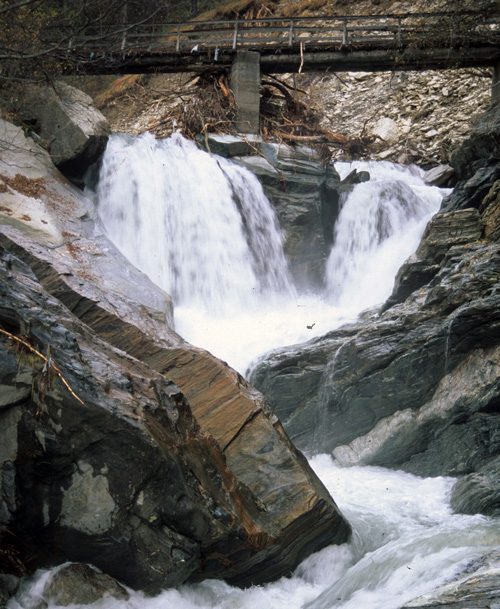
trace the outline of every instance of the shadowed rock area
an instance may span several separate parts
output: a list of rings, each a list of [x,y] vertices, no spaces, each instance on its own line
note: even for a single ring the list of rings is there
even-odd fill
[[[33,569],[69,560],[90,562],[127,584],[151,593],[190,580],[216,576],[242,586],[271,580],[291,571],[307,554],[331,543],[342,543],[350,537],[350,527],[300,452],[294,448],[264,398],[224,363],[183,341],[171,327],[171,299],[125,260],[105,237],[91,202],[71,187],[52,165],[47,154],[12,125],[0,123],[2,143],[0,255],[0,447],[0,523],[23,541],[20,551]]]
[[[32,126],[51,156],[53,162],[64,174],[76,179],[81,178],[89,166],[97,160],[105,149],[110,130],[107,120],[93,105],[92,99],[81,91],[59,80],[50,86],[32,89],[25,97],[21,111],[21,119]]]

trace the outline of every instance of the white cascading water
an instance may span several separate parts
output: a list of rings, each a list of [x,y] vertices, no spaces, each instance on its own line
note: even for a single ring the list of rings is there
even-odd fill
[[[355,167],[368,169],[373,178],[369,183],[357,185],[345,202],[337,226],[335,244],[327,266],[327,293],[297,295],[292,284],[282,249],[283,241],[273,210],[256,177],[247,170],[224,159],[205,153],[179,135],[162,140],[145,133],[139,139],[117,134],[111,138],[103,160],[98,190],[99,213],[110,237],[127,258],[174,298],[176,330],[187,340],[210,351],[244,374],[252,362],[270,349],[304,341],[327,332],[352,319],[363,309],[381,302],[390,294],[396,270],[414,250],[427,220],[438,208],[444,192],[425,185],[415,169],[400,168],[389,163],[340,164],[337,168],[343,177]],[[385,240],[377,236],[377,227],[383,227]]]
[[[444,192],[425,185],[416,168],[406,168],[386,162],[382,163],[355,162],[351,164],[340,164],[336,166],[342,177],[354,168],[366,170],[370,173],[370,181],[358,184],[344,202],[335,227],[334,242],[327,264],[326,281],[329,298],[341,308],[351,307],[358,312],[368,306],[383,302],[391,292],[396,272],[406,259],[415,251],[426,224],[439,207]]]
[[[397,609],[412,599],[429,592],[450,579],[479,557],[497,548],[500,541],[500,529],[498,519],[453,514],[448,504],[448,494],[453,482],[450,478],[423,479],[408,474],[371,467],[338,468],[326,454],[311,459],[312,465],[353,527],[354,535],[350,544],[328,547],[306,559],[290,577],[281,579],[273,583],[244,590],[232,587],[221,581],[208,581],[165,591],[153,598],[145,598],[142,594],[131,591],[130,601],[121,601],[108,597],[91,606],[101,609],[161,609],[172,607],[179,609],[314,609]],[[7,609],[33,609],[43,606],[42,587],[51,573],[41,572],[9,604]],[[56,609],[53,604],[46,609]]]
[[[203,153],[195,145],[176,134],[167,140],[157,140],[147,133],[136,139],[122,135],[112,136],[104,157],[98,189],[99,213],[111,238],[127,258],[172,296],[176,305],[194,305],[216,313],[240,306],[253,304],[263,297],[269,297],[272,293],[291,294],[292,290],[282,246],[282,239],[276,219],[262,190],[250,173],[220,158]]]
[[[381,163],[339,164],[337,168],[343,177],[355,167],[369,170],[372,181],[355,187],[343,204],[328,265],[326,294],[297,296],[291,284],[281,248],[283,242],[272,211],[255,177],[240,167],[200,151],[178,136],[159,142],[147,134],[136,140],[114,135],[107,147],[98,192],[100,214],[111,238],[126,256],[175,298],[177,329],[187,340],[209,349],[244,373],[250,361],[271,348],[300,341],[331,330],[369,306],[382,302],[390,293],[397,268],[414,251],[427,220],[439,207],[443,191],[425,186],[417,170]],[[371,467],[340,469],[328,455],[318,455],[310,461],[355,531],[350,544],[329,547],[305,560],[291,577],[243,591],[216,580],[165,591],[152,599],[131,591],[130,601],[120,601],[107,597],[98,603],[99,609],[196,609],[397,609],[413,598],[429,592],[463,570],[466,565],[500,545],[499,519],[453,514],[447,501],[453,480],[448,478],[423,479],[408,474]],[[41,572],[10,601],[7,609],[32,609],[43,605],[42,590],[50,572]]]

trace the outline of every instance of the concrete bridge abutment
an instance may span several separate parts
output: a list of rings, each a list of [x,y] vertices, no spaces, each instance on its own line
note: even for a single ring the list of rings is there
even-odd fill
[[[256,134],[259,132],[260,98],[260,84],[261,80],[260,71],[260,53],[252,51],[238,51],[233,61],[231,71],[231,88],[234,94],[237,111],[236,114],[236,128],[239,133]]]

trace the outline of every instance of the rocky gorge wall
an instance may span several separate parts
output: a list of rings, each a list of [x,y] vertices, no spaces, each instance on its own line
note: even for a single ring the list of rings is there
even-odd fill
[[[252,383],[265,393],[293,439],[302,449],[318,451],[329,450],[341,464],[374,464],[401,469],[426,476],[443,475],[465,476],[455,486],[452,502],[455,509],[468,513],[499,514],[498,479],[500,475],[499,350],[500,337],[499,296],[500,250],[498,240],[498,209],[500,108],[496,105],[487,111],[468,139],[450,158],[460,181],[429,225],[416,252],[399,270],[393,293],[383,308],[365,312],[357,322],[302,345],[272,352],[252,374]]]
[[[324,288],[325,266],[332,245],[335,223],[339,214],[342,195],[352,190],[355,184],[369,180],[368,172],[354,170],[342,180],[333,164],[324,165],[317,151],[303,146],[290,146],[264,141],[259,136],[251,139],[225,135],[211,135],[206,138],[197,138],[200,146],[215,154],[228,158],[248,169],[257,176],[276,213],[284,240],[284,250],[295,285],[302,292],[319,292]]]
[[[35,568],[68,560],[89,561],[129,585],[151,592],[192,579],[219,577],[241,586],[267,581],[289,572],[308,553],[331,543],[342,543],[350,537],[350,527],[300,452],[295,449],[263,397],[230,368],[206,352],[187,344],[171,327],[171,299],[125,260],[108,240],[95,213],[93,202],[66,181],[54,166],[47,152],[11,123],[0,122],[2,168],[0,172],[0,448],[0,523],[4,535],[2,561],[18,556]]]
[[[491,100],[492,75],[490,70],[458,69],[443,71],[403,72],[387,72],[307,73],[283,76],[288,85],[296,88],[294,96],[315,111],[325,129],[349,138],[373,136],[373,144],[366,150],[358,151],[365,158],[406,163],[412,162],[425,167],[448,163],[451,152],[459,146],[468,135],[471,126],[488,107]],[[179,75],[156,75],[143,78],[139,85],[127,89],[123,94],[111,97],[100,106],[115,131],[137,134],[147,130],[163,137],[175,129],[170,120],[165,125],[165,117],[175,112],[175,108],[196,99],[196,91],[191,91],[185,82],[191,80]],[[333,147],[332,151],[335,159],[346,159],[342,149]]]
[[[190,579],[221,577],[242,585],[277,577],[313,548],[349,538],[349,527],[260,394],[215,358],[185,343],[171,328],[171,300],[115,251],[102,233],[91,202],[66,183],[43,151],[12,126],[4,123],[1,196],[0,328],[5,332],[1,345],[1,524],[30,542],[29,553],[50,549],[33,564],[52,564],[64,559],[89,560],[131,585],[152,591]],[[400,271],[393,294],[382,310],[364,313],[358,322],[301,346],[273,353],[256,371],[253,381],[267,393],[274,409],[299,447],[333,450],[343,464],[375,463],[428,475],[465,475],[455,486],[453,504],[459,511],[497,514],[499,454],[498,393],[499,323],[497,286],[500,267],[498,236],[498,114],[494,108],[452,161],[461,182],[428,229],[418,251]],[[338,176],[304,153],[267,144],[265,158],[235,151],[236,160],[253,169],[265,184],[290,235],[287,251],[295,262],[295,278],[321,277],[327,239],[325,226],[334,224],[340,189]]]

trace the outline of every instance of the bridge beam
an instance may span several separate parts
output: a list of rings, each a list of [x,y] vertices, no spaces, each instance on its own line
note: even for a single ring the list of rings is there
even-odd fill
[[[259,132],[260,91],[260,53],[251,51],[238,51],[233,61],[231,71],[231,88],[234,94],[237,111],[236,118],[236,127],[238,132],[242,133],[255,134]]]

